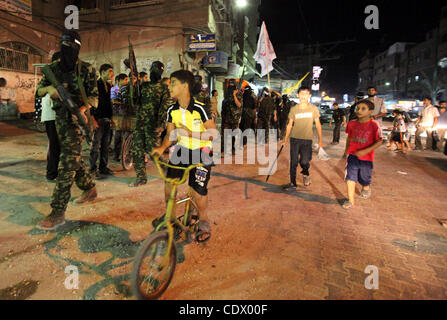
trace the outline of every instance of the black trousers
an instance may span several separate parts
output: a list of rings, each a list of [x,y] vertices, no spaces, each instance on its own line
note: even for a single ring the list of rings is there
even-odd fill
[[[338,143],[340,139],[340,134],[342,123],[343,122],[336,123],[338,122],[334,123],[333,138],[333,142],[337,142]]]
[[[47,160],[46,177],[49,179],[55,179],[58,174],[58,167],[60,155],[60,146],[56,128],[55,121],[45,121],[45,126],[47,135],[49,142],[49,146],[47,154]]]
[[[290,138],[290,179],[291,183],[296,185],[296,174],[297,168],[299,163],[302,169],[301,174],[309,176],[310,161],[312,160],[312,140],[306,140],[300,139]]]
[[[90,154],[90,171],[95,171],[97,168],[97,164],[98,156],[100,156],[99,169],[101,171],[106,169],[108,164],[108,149],[110,141],[111,127],[111,120],[104,118],[97,120],[98,124],[98,128],[94,132],[92,148]]]

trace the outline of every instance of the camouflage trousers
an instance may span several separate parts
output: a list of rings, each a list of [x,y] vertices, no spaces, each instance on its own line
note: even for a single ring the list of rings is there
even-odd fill
[[[78,126],[71,122],[67,122],[66,120],[57,118],[56,121],[56,127],[60,145],[60,160],[56,185],[51,200],[51,206],[54,214],[59,215],[65,212],[71,196],[71,188],[74,181],[80,190],[88,190],[94,187],[95,185],[82,159],[81,155],[84,138]]]
[[[258,135],[257,142],[260,143],[266,143],[270,140],[269,139],[270,119],[268,118],[262,117],[258,117],[257,126],[256,125],[257,131],[257,133],[259,129],[261,129],[265,130],[265,141],[260,141],[261,137],[259,136]]]
[[[136,176],[138,180],[143,181],[147,181],[146,170],[145,157],[145,153],[150,154],[152,150],[156,143],[156,139],[157,137],[154,129],[150,127],[146,126],[143,129],[139,128],[135,130],[132,150],[133,154],[133,159]]]

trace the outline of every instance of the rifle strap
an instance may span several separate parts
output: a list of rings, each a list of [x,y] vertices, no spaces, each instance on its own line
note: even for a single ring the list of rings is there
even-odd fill
[[[80,60],[78,60],[78,67],[77,78],[78,84],[81,94],[81,96],[85,106],[88,108],[88,104],[89,105],[86,93],[85,88],[82,82],[81,77],[81,73],[82,61]]]

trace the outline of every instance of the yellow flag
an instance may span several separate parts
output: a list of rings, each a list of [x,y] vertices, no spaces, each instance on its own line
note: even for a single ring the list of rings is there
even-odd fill
[[[309,74],[310,73],[309,71],[306,75],[293,86],[289,88],[287,88],[283,90],[283,94],[287,94],[287,95],[292,93],[294,90],[298,89],[300,85],[305,79]]]

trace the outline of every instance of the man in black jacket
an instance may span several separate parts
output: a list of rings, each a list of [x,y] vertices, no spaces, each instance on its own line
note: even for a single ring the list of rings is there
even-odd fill
[[[100,68],[100,78],[97,83],[98,85],[99,100],[98,107],[93,113],[94,120],[97,122],[97,128],[94,133],[92,149],[90,155],[90,172],[98,177],[101,175],[113,175],[113,172],[107,167],[108,163],[108,150],[111,131],[111,121],[113,113],[111,97],[111,84],[113,81],[113,67],[109,64],[103,64]],[[97,164],[98,156],[100,157],[99,166],[99,173],[97,169]]]

